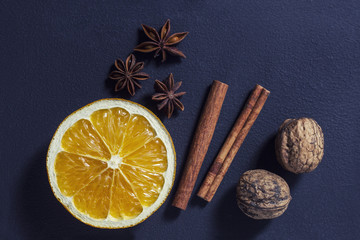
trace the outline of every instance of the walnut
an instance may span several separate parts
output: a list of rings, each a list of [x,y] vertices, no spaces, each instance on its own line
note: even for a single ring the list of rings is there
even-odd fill
[[[302,118],[298,119],[288,119],[283,122],[279,129],[275,142],[276,154],[278,162],[287,170],[297,174],[299,173],[310,172],[316,168],[322,159],[324,152],[324,139],[322,130],[315,120],[308,118]]]
[[[258,169],[256,170],[250,170],[244,173],[240,178],[237,188],[237,203],[240,209],[248,216],[255,219],[270,219],[275,218],[283,214],[287,208],[291,199],[290,190],[288,185],[284,179],[277,175],[265,170]]]

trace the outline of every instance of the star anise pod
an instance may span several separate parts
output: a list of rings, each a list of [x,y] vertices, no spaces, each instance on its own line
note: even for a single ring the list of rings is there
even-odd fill
[[[126,87],[128,92],[133,96],[135,93],[135,86],[136,86],[141,89],[141,85],[136,81],[138,80],[142,81],[148,79],[149,75],[143,72],[139,72],[144,68],[144,62],[140,62],[136,63],[136,59],[134,55],[130,54],[127,58],[125,62],[125,63],[120,59],[115,60],[115,67],[117,69],[113,71],[109,74],[109,78],[117,81],[116,85],[115,86],[115,91],[119,91],[125,88]]]
[[[147,41],[142,43],[135,47],[135,51],[146,53],[156,51],[154,57],[158,57],[161,51],[162,57],[162,62],[166,61],[166,51],[173,55],[182,57],[186,58],[183,52],[172,46],[180,42],[187,36],[188,32],[182,32],[173,34],[169,37],[170,29],[170,21],[169,18],[163,26],[159,35],[157,31],[152,27],[142,24],[143,29],[145,33],[152,41]]]
[[[184,106],[180,101],[178,98],[185,94],[187,92],[183,92],[175,93],[180,87],[182,83],[181,81],[176,83],[174,83],[174,78],[172,73],[168,76],[168,80],[164,83],[158,80],[155,80],[155,84],[154,86],[159,92],[154,94],[151,99],[157,101],[161,101],[158,105],[158,110],[162,110],[166,105],[168,107],[165,108],[167,112],[167,117],[170,118],[173,113],[174,109],[174,107],[176,107],[182,111],[184,110]]]

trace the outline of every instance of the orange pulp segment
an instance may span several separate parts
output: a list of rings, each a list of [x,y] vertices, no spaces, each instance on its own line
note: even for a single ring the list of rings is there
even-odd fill
[[[156,136],[156,132],[146,118],[137,114],[131,114],[123,108],[114,108],[97,110],[90,115],[89,119],[80,119],[67,129],[61,140],[62,151],[57,154],[55,161],[55,170],[57,182],[61,193],[72,198],[75,207],[82,213],[96,219],[105,219],[110,216],[116,219],[131,219],[137,217],[146,208],[152,205],[157,199],[164,185],[164,178],[163,174],[167,168],[167,153],[163,141]]]

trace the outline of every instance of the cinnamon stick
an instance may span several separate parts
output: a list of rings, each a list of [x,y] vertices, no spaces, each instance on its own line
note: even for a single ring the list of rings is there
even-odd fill
[[[219,168],[215,177],[210,177],[214,180],[209,184],[208,182],[204,183],[210,187],[203,186],[208,190],[204,195],[203,191],[200,196],[198,196],[210,202],[215,194],[220,184],[232,162],[235,156],[258,116],[265,103],[268,96],[270,92],[264,88],[263,88],[260,95],[255,104],[250,114],[247,119],[245,124],[239,133],[231,147],[226,157],[221,164],[220,162],[216,163],[216,159],[214,164],[220,165],[220,166],[215,168]],[[245,107],[244,112],[249,111]],[[253,100],[250,98],[249,102]]]
[[[258,99],[263,88],[262,86],[256,85],[246,104],[244,108],[237,119],[233,127],[221,149],[213,163],[204,181],[203,182],[197,195],[202,198],[205,198],[206,195],[210,188],[210,187],[219,171],[224,161],[241,130],[244,126],[246,121]]]
[[[192,192],[199,172],[213,135],[223,102],[228,88],[227,84],[214,80],[199,121],[197,127],[192,143],[184,170],[172,205],[183,210],[185,210]]]

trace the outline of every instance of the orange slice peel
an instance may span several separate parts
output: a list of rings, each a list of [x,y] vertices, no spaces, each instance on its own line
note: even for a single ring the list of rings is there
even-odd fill
[[[163,124],[151,111],[140,105],[124,99],[103,99],[87,105],[71,114],[60,124],[53,137],[49,146],[47,157],[47,169],[50,185],[55,196],[72,215],[86,224],[100,228],[126,228],[139,224],[150,216],[163,204],[171,190],[174,181],[176,166],[176,158],[175,149],[170,135]]]

